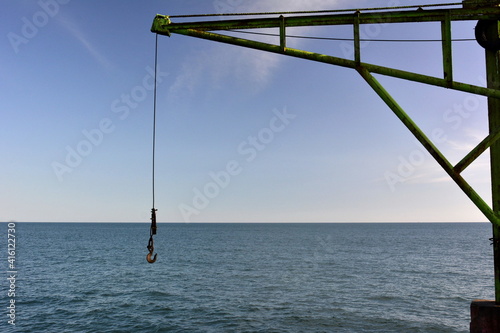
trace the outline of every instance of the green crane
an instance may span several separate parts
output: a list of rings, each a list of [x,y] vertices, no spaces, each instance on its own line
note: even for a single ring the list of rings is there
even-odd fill
[[[252,13],[246,14],[219,14],[218,16],[237,17],[233,19],[205,20],[209,15],[171,16],[157,15],[154,19],[151,31],[161,35],[179,34],[314,61],[353,69],[357,71],[463,191],[489,220],[493,227],[493,237],[496,305],[500,305],[500,140],[500,47],[500,0],[466,0],[460,3],[430,5],[305,12]],[[489,135],[458,163],[453,166],[427,136],[397,103],[372,74],[383,75],[488,97],[489,119]],[[430,76],[367,63],[362,61],[360,26],[368,24],[391,24],[409,22],[437,22],[441,24],[443,77]],[[454,80],[453,72],[451,24],[456,21],[477,21],[476,32],[476,39],[485,50],[486,56],[487,86],[483,87]],[[287,47],[287,28],[292,27],[321,26],[334,26],[336,25],[352,26],[354,36],[353,40],[354,58],[349,59],[295,49]],[[487,149],[490,149],[491,163],[492,205],[487,204],[460,174]],[[273,44],[221,34],[225,31],[240,31],[262,28],[276,28],[279,32],[279,43]],[[183,17],[203,17],[203,21],[195,22],[186,22],[174,23],[171,19]]]

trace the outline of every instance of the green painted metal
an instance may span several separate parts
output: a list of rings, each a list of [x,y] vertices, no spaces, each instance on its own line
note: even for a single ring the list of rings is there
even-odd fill
[[[441,23],[442,44],[443,54],[443,61],[444,79],[448,82],[448,87],[452,86],[453,78],[453,73],[452,50],[452,42],[451,25],[451,21],[449,13],[447,13],[444,20]]]
[[[498,213],[500,210],[500,142],[496,141],[490,148],[491,177],[492,195],[492,206],[494,211]],[[487,87],[494,89],[500,89],[500,52],[496,51],[486,50]],[[500,227],[497,225],[493,225],[493,243],[494,261],[495,283],[495,291],[496,303],[500,305]],[[488,98],[488,109],[489,129],[491,135],[500,130],[500,99],[494,98]],[[492,21],[489,26],[488,33],[490,38],[496,38],[500,35],[499,30],[499,25],[498,21]]]
[[[451,27],[453,21],[485,20],[498,21],[500,17],[500,0],[464,0],[464,8],[429,10],[394,11],[390,10],[379,11],[375,10],[364,11],[354,10],[347,14],[289,16],[209,21],[172,23],[168,16],[158,15],[154,19],[151,31],[158,34],[169,36],[174,33],[224,43],[324,63],[358,70],[358,72],[455,182],[493,225],[495,280],[495,295],[497,304],[500,304],[500,119],[500,52],[486,51],[488,80],[487,88],[455,81],[453,76],[452,39]],[[490,134],[454,167],[404,111],[376,79],[372,74],[378,74],[445,88],[476,94],[488,97],[490,130]],[[441,22],[443,78],[435,77],[361,62],[360,25],[367,24],[410,23],[409,22]],[[352,25],[354,34],[354,60],[346,59],[286,47],[286,27]],[[491,152],[491,170],[493,201],[491,208],[464,179],[460,173],[488,148]],[[265,43],[224,35],[213,31],[252,29],[259,28],[279,28],[279,45]],[[498,38],[498,28],[495,34]]]
[[[470,8],[487,7],[491,7],[500,5],[500,1],[496,0],[464,0],[463,3],[463,7],[466,8]]]
[[[480,143],[455,166],[454,169],[455,172],[460,173],[464,170],[476,159],[483,153],[500,138],[500,131],[495,132],[489,135]]]
[[[285,51],[286,49],[286,27],[285,18],[284,16],[280,16],[281,21],[280,30],[280,46],[282,51]]]
[[[361,63],[361,45],[360,38],[360,22],[359,18],[360,14],[359,12],[355,13],[355,14],[353,26],[354,28],[354,45],[355,63],[358,67]]]
[[[453,167],[450,163],[438,149],[405,112],[376,79],[364,68],[361,67],[357,70],[372,88],[382,99],[417,139],[438,163],[456,183],[470,199],[491,222],[494,225],[500,228],[500,218],[490,207],[460,175],[459,173],[455,172]]]
[[[378,24],[397,23],[420,22],[443,22],[449,14],[450,21],[461,21],[485,19],[497,19],[500,13],[500,8],[487,8],[469,9],[458,8],[454,9],[427,10],[407,11],[375,11],[359,13],[359,24]],[[167,29],[170,33],[175,33],[180,30],[193,29],[203,31],[216,31],[242,29],[279,28],[282,20],[278,17],[207,21],[175,23],[171,22],[169,16],[161,15],[157,15],[154,20],[151,30],[154,33],[165,34]],[[291,16],[286,18],[286,27],[312,26],[339,25],[353,25],[354,21],[357,16],[357,10],[353,10],[353,13],[345,14],[320,15]]]

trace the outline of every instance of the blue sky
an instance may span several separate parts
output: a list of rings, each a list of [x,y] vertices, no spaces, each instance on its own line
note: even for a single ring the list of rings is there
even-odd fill
[[[355,71],[187,37],[159,37],[159,71],[157,125],[156,203],[159,222],[428,222],[487,221]],[[0,17],[2,51],[0,55],[1,139],[1,165],[0,220],[33,221],[148,222],[151,205],[151,144],[153,107],[152,76],[155,36],[149,31],[155,14],[175,15],[200,13],[312,10],[438,3],[447,1],[365,1],[305,0],[127,1],[44,0],[5,2]],[[446,137],[436,144],[454,164],[487,135],[486,98],[379,76],[385,87],[427,134],[439,129]],[[440,43],[363,43],[363,61],[438,76],[442,75]],[[455,77],[459,81],[484,86],[484,51],[474,42],[454,42]],[[362,27],[365,36],[382,39],[439,39],[439,24],[400,24]],[[338,56],[352,56],[348,42],[289,39],[288,46]],[[489,158],[486,153],[463,174],[468,181],[490,203]],[[290,34],[350,38],[352,34],[349,27],[288,29]],[[475,22],[453,23],[453,38],[473,38]]]

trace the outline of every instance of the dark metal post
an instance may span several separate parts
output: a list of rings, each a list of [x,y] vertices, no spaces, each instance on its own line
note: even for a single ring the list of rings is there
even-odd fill
[[[491,170],[492,194],[492,207],[494,212],[498,214],[500,211],[500,142],[496,141],[490,148]],[[490,50],[486,49],[486,60],[487,82],[487,88],[500,89],[500,54],[498,50]],[[494,260],[495,282],[495,296],[496,304],[500,304],[500,228],[493,224],[493,242]],[[494,133],[500,129],[500,99],[496,98],[488,98],[489,133]],[[498,21],[491,21],[491,27],[486,30],[492,41],[499,38],[499,26]]]
[[[493,233],[494,272],[495,286],[495,301],[477,300],[473,301],[471,305],[471,316],[470,333],[494,333],[500,331],[500,228],[498,224],[492,223]],[[476,27],[476,37],[481,45],[485,48],[486,56],[486,62],[487,84],[488,88],[500,89],[500,56],[498,40],[500,35],[499,30],[499,21],[496,20],[492,21],[479,21]],[[497,141],[490,146],[491,179],[492,191],[492,208],[494,213],[498,216],[500,209],[500,142]],[[500,129],[500,99],[491,97],[488,97],[488,107],[489,127],[490,135],[492,135]]]

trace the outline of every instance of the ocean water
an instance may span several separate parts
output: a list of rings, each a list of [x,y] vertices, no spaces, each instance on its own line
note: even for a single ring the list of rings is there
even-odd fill
[[[15,241],[14,266],[8,267],[8,223],[1,223],[0,245],[1,252],[0,332],[320,332],[469,332],[470,302],[477,298],[493,299],[493,261],[490,241],[491,227],[488,223],[416,224],[159,224],[154,245],[159,258],[153,265],[146,262],[149,224],[45,223],[15,223]],[[15,325],[8,323],[15,313]],[[15,310],[8,308],[14,299]]]

